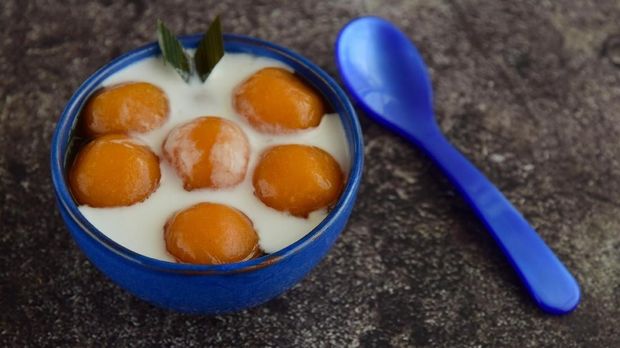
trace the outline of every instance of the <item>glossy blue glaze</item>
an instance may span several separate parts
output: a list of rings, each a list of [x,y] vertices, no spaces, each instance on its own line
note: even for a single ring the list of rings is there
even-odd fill
[[[74,94],[60,117],[52,140],[51,161],[51,172],[59,211],[74,239],[93,264],[115,282],[138,297],[162,307],[183,311],[211,314],[240,310],[262,303],[280,294],[298,282],[323,258],[345,226],[354,204],[361,179],[363,163],[363,142],[361,130],[354,109],[345,94],[335,81],[318,67],[295,52],[255,38],[233,35],[225,35],[225,48],[227,52],[241,52],[274,58],[289,65],[303,78],[317,89],[340,116],[343,123],[351,157],[351,168],[343,194],[329,215],[318,226],[299,241],[280,251],[255,259],[239,263],[220,265],[194,265],[175,263],[158,260],[135,253],[111,240],[89,223],[79,211],[68,189],[65,168],[70,139],[79,113],[85,101],[107,77],[133,63],[160,53],[158,46],[154,43],[134,50],[114,60],[97,71],[82,84]],[[195,48],[201,36],[189,36],[180,38],[185,47]]]
[[[545,311],[555,314],[565,314],[575,309],[580,300],[580,289],[575,279],[519,212],[491,182],[446,140],[435,120],[432,108],[432,87],[423,59],[411,41],[397,27],[378,17],[362,17],[347,24],[339,35],[336,46],[336,58],[344,84],[368,116],[422,148],[440,167],[469,203],[503,250],[538,305]]]

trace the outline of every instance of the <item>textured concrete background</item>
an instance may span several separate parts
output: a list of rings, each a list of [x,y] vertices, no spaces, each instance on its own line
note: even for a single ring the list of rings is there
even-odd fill
[[[231,346],[295,346],[544,347],[620,347],[620,160],[620,4],[617,0],[579,1],[511,1],[481,0],[293,2],[249,1],[32,1],[4,0],[0,6],[0,346]],[[55,210],[48,165],[50,135],[63,107],[76,87],[102,64],[126,50],[153,40],[156,18],[162,18],[177,34],[203,31],[211,16],[222,12],[225,30],[264,38],[297,50],[336,76],[332,46],[339,28],[353,17],[373,13],[395,21],[417,43],[432,71],[437,115],[449,138],[503,190],[571,269],[583,287],[583,302],[575,313],[564,317],[548,317],[534,306],[491,239],[439,173],[416,149],[361,116],[366,142],[366,169],[360,197],[349,226],[326,259],[300,284],[281,297],[262,306],[236,314],[214,317],[189,316],[158,309],[129,295],[104,278],[77,249]]]

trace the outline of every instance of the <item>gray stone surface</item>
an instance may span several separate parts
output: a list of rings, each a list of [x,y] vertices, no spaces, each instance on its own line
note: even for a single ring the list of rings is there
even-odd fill
[[[581,1],[507,1],[485,0],[289,2],[253,1],[30,1],[4,0],[0,5],[0,316],[0,346],[289,346],[552,347],[620,347],[620,224],[620,4],[617,0]],[[364,182],[350,224],[327,258],[301,283],[281,297],[259,307],[231,315],[212,317],[185,315],[158,309],[129,295],[102,276],[75,246],[55,209],[48,166],[49,141],[57,118],[75,88],[102,64],[126,50],[153,40],[155,18],[162,18],[177,34],[204,31],[206,17],[222,12],[225,30],[271,40],[299,51],[336,76],[332,47],[339,28],[353,17],[373,13],[395,21],[417,43],[432,71],[437,115],[449,138],[505,192],[570,268],[582,285],[583,301],[575,313],[562,317],[546,316],[535,307],[487,233],[438,172],[418,150],[361,116],[365,135],[366,163]]]

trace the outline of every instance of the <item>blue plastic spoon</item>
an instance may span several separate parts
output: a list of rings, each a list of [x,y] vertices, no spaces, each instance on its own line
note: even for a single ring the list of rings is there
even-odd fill
[[[535,301],[544,311],[554,314],[565,314],[575,309],[580,300],[580,290],[576,280],[519,212],[493,184],[444,138],[434,116],[432,106],[432,87],[423,59],[411,41],[396,26],[385,20],[375,17],[362,17],[347,24],[340,33],[336,45],[336,58],[345,86],[368,116],[422,148],[439,166],[469,203],[495,239],[517,272]]]

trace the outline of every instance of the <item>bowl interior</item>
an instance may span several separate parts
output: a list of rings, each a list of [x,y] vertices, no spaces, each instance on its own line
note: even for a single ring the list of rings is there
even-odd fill
[[[101,84],[105,79],[131,64],[161,53],[158,46],[155,42],[133,50],[108,63],[88,78],[77,90],[70,100],[62,114],[56,127],[52,142],[51,165],[53,182],[59,204],[67,211],[72,220],[80,226],[81,231],[118,255],[153,269],[171,272],[208,273],[224,273],[246,271],[272,264],[294,253],[320,237],[324,230],[329,227],[346,206],[353,204],[361,178],[363,159],[363,146],[361,129],[354,110],[345,94],[335,81],[317,66],[295,52],[262,40],[238,35],[225,35],[225,51],[232,53],[245,53],[272,58],[283,62],[292,67],[295,72],[319,91],[334,111],[339,114],[345,131],[351,159],[350,170],[345,188],[339,200],[329,214],[320,224],[298,241],[277,252],[243,262],[219,265],[194,265],[170,262],[147,257],[132,251],[115,242],[99,231],[81,214],[69,191],[66,178],[66,167],[72,147],[73,133],[80,112],[87,99]],[[194,35],[179,38],[186,48],[195,48],[202,36]]]

